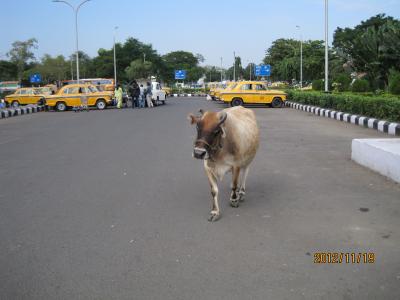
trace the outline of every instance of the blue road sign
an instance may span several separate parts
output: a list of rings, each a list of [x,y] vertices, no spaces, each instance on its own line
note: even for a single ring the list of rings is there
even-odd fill
[[[254,71],[255,76],[270,76],[271,74],[271,66],[269,65],[256,65]]]
[[[186,77],[186,70],[175,70],[175,79],[185,79]]]
[[[40,83],[41,81],[41,75],[38,73],[36,73],[30,76],[30,82],[33,83]]]

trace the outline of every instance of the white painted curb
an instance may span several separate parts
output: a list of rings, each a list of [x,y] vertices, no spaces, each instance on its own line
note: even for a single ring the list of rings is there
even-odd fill
[[[295,109],[297,109],[313,113],[317,115],[334,119],[341,121],[350,123],[361,126],[366,127],[380,131],[391,135],[400,136],[400,123],[390,122],[383,120],[378,120],[374,118],[365,117],[365,116],[354,115],[347,113],[336,111],[326,109],[315,106],[307,105],[302,105],[296,102],[286,101],[285,105]]]
[[[395,138],[391,139],[353,139],[352,144],[352,152],[351,156],[354,161],[383,175],[399,183],[400,183],[400,139]]]

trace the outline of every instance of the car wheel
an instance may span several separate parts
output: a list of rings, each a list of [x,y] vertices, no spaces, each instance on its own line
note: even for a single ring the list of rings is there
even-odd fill
[[[11,102],[11,106],[12,108],[16,108],[19,107],[19,102],[16,100],[15,100]]]
[[[235,98],[231,101],[231,105],[232,107],[236,106],[240,106],[243,105],[243,100],[240,98]]]
[[[271,107],[275,108],[279,108],[282,107],[283,103],[281,99],[282,98],[276,97],[275,97],[272,102],[271,105]]]
[[[67,107],[65,103],[66,102],[57,102],[56,106],[56,110],[59,111],[66,111]]]
[[[98,101],[97,99],[96,105],[97,109],[102,110],[106,108],[106,103],[103,99],[99,99]]]

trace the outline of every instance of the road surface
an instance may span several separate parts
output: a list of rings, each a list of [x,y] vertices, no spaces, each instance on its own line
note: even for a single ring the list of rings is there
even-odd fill
[[[195,131],[186,118],[187,114],[201,109],[218,111],[223,105],[200,98],[172,98],[167,105],[150,109],[134,110],[128,109],[67,113],[45,112],[0,121],[0,299],[291,299],[400,299],[400,187],[386,178],[356,164],[350,160],[352,138],[388,137],[372,130],[290,109],[254,108],[261,131],[260,149],[250,170],[247,187],[246,201],[238,208],[229,207],[229,173],[220,186],[221,219],[213,224],[207,221],[211,201],[209,187],[201,162],[192,158],[191,154]],[[319,252],[375,253],[375,263],[314,264],[314,255]]]

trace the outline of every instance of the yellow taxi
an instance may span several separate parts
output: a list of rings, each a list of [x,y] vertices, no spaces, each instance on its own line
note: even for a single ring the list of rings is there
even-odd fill
[[[15,108],[19,106],[20,105],[35,104],[44,105],[45,103],[45,95],[41,93],[35,88],[19,88],[12,94],[6,96],[5,98],[5,102],[10,106]]]
[[[219,82],[210,82],[206,84],[209,89],[209,94],[214,101],[215,99],[215,92],[218,87]]]
[[[219,100],[220,100],[220,96],[222,92],[227,92],[233,89],[237,84],[236,82],[230,82],[225,84],[225,87],[222,87],[218,89],[216,89],[214,94],[216,99]]]
[[[170,96],[171,94],[171,88],[169,87],[165,87],[165,86],[160,89],[163,91],[164,91],[166,96]]]
[[[88,84],[70,84],[63,87],[54,95],[46,96],[46,103],[50,108],[54,108],[58,111],[66,111],[68,108],[81,106],[87,102],[87,106],[94,106],[101,110],[112,104],[113,92],[103,91],[99,91],[94,85]]]
[[[258,104],[268,104],[275,108],[278,107],[282,107],[286,99],[287,95],[283,91],[277,90],[269,90],[264,83],[257,81],[244,81],[240,82],[237,82],[236,86],[230,90],[221,92],[220,97],[223,102],[228,103],[232,106],[237,106],[242,105],[247,103]]]

